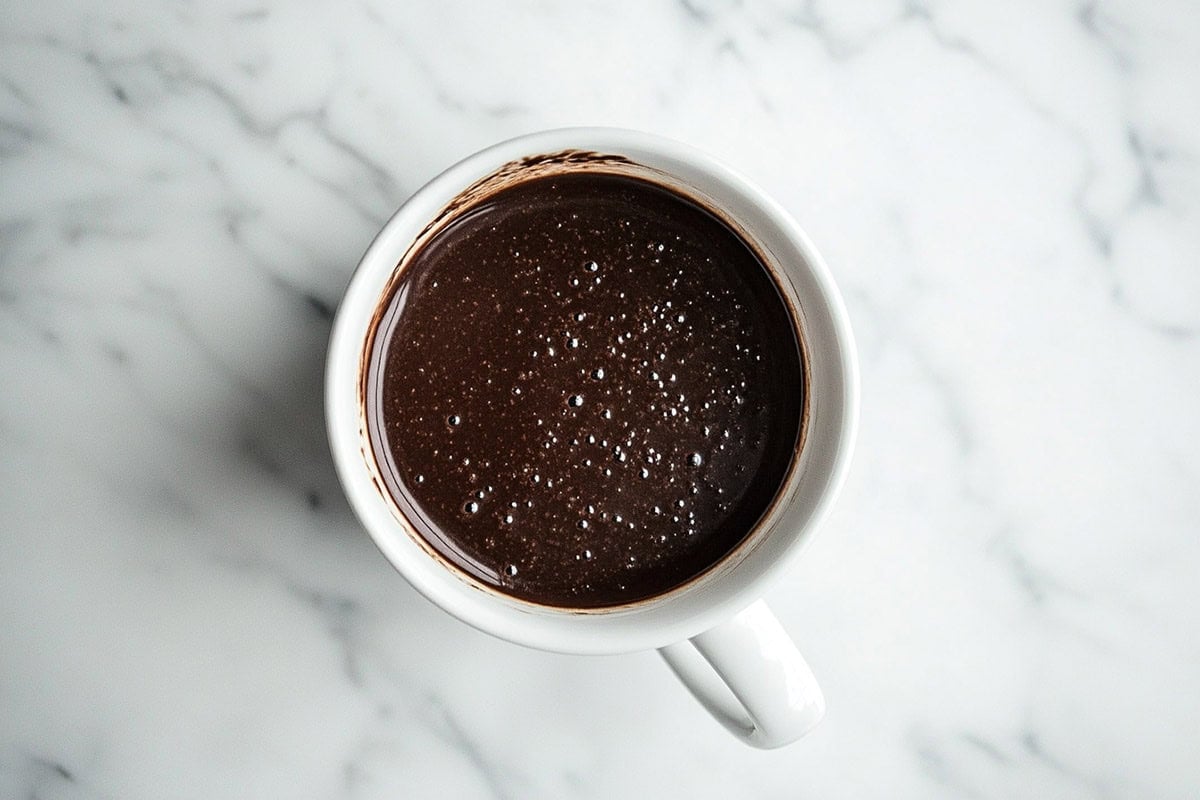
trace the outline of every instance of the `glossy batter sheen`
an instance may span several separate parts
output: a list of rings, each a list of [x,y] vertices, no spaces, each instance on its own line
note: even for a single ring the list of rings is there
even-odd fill
[[[367,415],[390,492],[427,521],[429,543],[460,568],[511,595],[542,604],[583,608],[622,604],[666,592],[718,562],[747,535],[781,486],[796,445],[802,409],[802,371],[798,346],[784,303],[767,271],[740,238],[714,216],[670,191],[636,178],[581,172],[528,180],[501,191],[448,226],[410,258],[377,335]]]

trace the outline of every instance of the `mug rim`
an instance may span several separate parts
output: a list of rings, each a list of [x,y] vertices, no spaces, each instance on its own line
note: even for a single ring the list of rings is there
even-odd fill
[[[547,130],[515,137],[471,154],[433,178],[405,201],[382,227],[356,266],[335,316],[326,365],[326,425],[337,475],[359,520],[390,563],[427,599],[474,627],[510,641],[547,650],[574,653],[616,653],[660,647],[690,637],[723,621],[761,597],[766,587],[800,553],[827,514],[848,469],[857,424],[858,376],[852,334],[843,301],[823,260],[794,219],[765,192],[708,154],[668,138],[621,128],[577,127]],[[774,259],[773,276],[786,301],[804,351],[806,436],[789,466],[789,474],[771,506],[740,546],[699,577],[665,593],[612,609],[569,609],[531,603],[478,584],[440,559],[396,506],[379,476],[359,393],[375,313],[388,300],[387,288],[396,269],[423,229],[469,187],[513,162],[566,150],[615,155],[697,187]]]

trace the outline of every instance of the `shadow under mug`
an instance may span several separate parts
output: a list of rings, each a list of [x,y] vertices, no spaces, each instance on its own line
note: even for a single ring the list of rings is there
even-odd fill
[[[421,188],[388,221],[363,256],[340,303],[332,331],[326,369],[326,423],[337,472],[352,507],[384,555],[419,592],[452,615],[488,633],[522,645],[572,654],[612,654],[656,648],[695,697],[728,729],[751,745],[770,749],[795,740],[812,728],[824,713],[824,698],[803,657],[761,598],[770,581],[786,569],[825,518],[848,469],[857,419],[858,376],[852,335],[844,305],[825,264],[796,222],[760,189],[704,153],[674,141],[636,131],[607,128],[568,128],[529,134],[487,148],[454,165]],[[763,257],[792,312],[803,348],[806,395],[802,442],[778,497],[746,539],[713,568],[670,592],[613,609],[558,609],[522,601],[480,584],[438,558],[385,491],[370,443],[362,391],[367,347],[376,315],[406,254],[429,233],[431,224],[498,175],[519,178],[522,170],[571,152],[612,159],[717,211]]]

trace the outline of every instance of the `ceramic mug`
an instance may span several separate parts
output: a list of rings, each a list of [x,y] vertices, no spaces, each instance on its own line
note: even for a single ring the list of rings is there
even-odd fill
[[[796,222],[760,189],[704,153],[670,140],[635,131],[604,128],[572,128],[530,134],[489,147],[452,166],[415,193],[384,226],[362,258],[341,301],[332,330],[326,370],[326,413],[329,438],[337,472],[352,507],[384,555],[421,594],[459,619],[495,636],[526,646],[573,654],[613,654],[655,648],[698,700],[733,733],[754,746],[769,748],[789,743],[810,730],[824,714],[824,700],[808,666],[785,631],[760,598],[771,581],[787,569],[824,519],[847,472],[857,419],[858,381],[854,344],[844,305],[825,264]],[[442,218],[493,176],[519,177],[528,164],[546,163],[537,156],[567,153],[599,155],[691,197],[717,212],[751,242],[772,271],[789,307],[802,344],[806,374],[802,442],[778,497],[743,543],[704,574],[665,594],[613,609],[558,609],[525,602],[478,583],[436,557],[385,490],[370,446],[362,390],[370,329],[399,265],[436,219]]]

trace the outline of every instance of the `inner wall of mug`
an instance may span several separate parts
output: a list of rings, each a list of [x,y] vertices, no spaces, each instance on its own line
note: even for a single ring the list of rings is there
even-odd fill
[[[437,605],[480,630],[520,644],[560,652],[586,654],[620,653],[665,646],[715,626],[759,598],[769,581],[789,567],[827,513],[848,468],[857,412],[857,376],[852,339],[843,304],[823,262],[793,218],[760,190],[706,154],[673,141],[634,131],[606,128],[576,128],[540,132],[497,144],[463,160],[426,184],[401,207],[372,242],[351,279],[333,324],[326,373],[326,420],[335,466],[350,504],[381,551],[418,592]],[[430,225],[465,189],[532,154],[559,153],[567,149],[613,154],[660,175],[670,175],[738,224],[734,229],[761,249],[765,262],[776,267],[783,294],[799,317],[806,381],[804,441],[785,492],[736,560],[728,556],[715,570],[681,590],[627,608],[586,614],[534,606],[463,580],[459,573],[443,566],[386,497],[370,447],[361,390],[366,342],[399,264]]]
[[[368,439],[363,451],[380,492],[396,520],[426,555],[474,589],[540,614],[599,615],[625,612],[668,601],[677,595],[691,591],[735,568],[766,533],[792,487],[807,431],[809,382],[808,355],[798,309],[787,291],[782,271],[762,244],[713,197],[676,176],[616,154],[572,149],[553,153],[533,154],[505,165],[467,187],[430,220],[399,261],[371,321],[360,361],[364,366],[360,384],[361,403],[367,419],[364,429]],[[760,264],[766,269],[786,310],[799,352],[802,375],[800,416],[792,455],[786,473],[757,522],[730,551],[708,567],[666,591],[623,604],[589,607],[577,607],[539,603],[511,595],[480,579],[442,553],[432,542],[446,535],[437,530],[398,483],[395,466],[390,463],[390,453],[379,432],[379,419],[370,420],[382,401],[381,371],[395,311],[393,299],[412,257],[443,230],[505,188],[536,178],[581,173],[618,175],[638,179],[664,188],[696,204],[728,226],[751,250]]]

